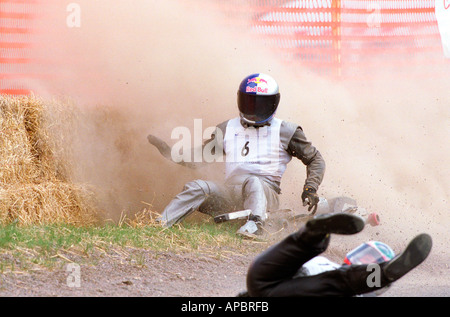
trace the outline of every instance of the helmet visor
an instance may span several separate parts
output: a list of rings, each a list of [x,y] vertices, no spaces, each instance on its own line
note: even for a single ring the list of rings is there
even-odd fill
[[[270,95],[262,95],[248,94],[238,91],[238,107],[241,114],[244,118],[250,122],[255,123],[260,123],[266,121],[271,118],[277,109],[280,98],[280,94]]]

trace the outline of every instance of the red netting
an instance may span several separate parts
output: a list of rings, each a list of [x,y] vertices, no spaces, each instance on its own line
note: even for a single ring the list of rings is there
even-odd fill
[[[435,0],[318,0],[268,0],[236,1],[216,1],[217,5],[228,17],[232,23],[239,23],[249,28],[269,45],[282,50],[285,61],[298,62],[314,69],[319,72],[342,76],[355,74],[364,69],[368,71],[371,67],[390,66],[401,67],[409,64],[412,60],[416,63],[443,63],[443,51],[435,11]]]
[[[30,73],[29,64],[33,57],[33,37],[35,16],[40,9],[38,1],[28,0],[0,0],[0,94],[29,94],[30,92],[25,79],[34,76]]]
[[[336,76],[350,76],[367,72],[380,67],[408,67],[411,63],[436,64],[440,65],[445,62],[435,10],[435,0],[259,0],[213,0],[205,3],[205,10],[211,9],[207,3],[220,10],[228,17],[227,21],[230,25],[248,28],[269,46],[281,51],[280,57],[293,66],[297,63],[310,68],[320,73]],[[28,94],[27,79],[39,76],[32,73],[34,38],[34,23],[45,2],[52,3],[44,0],[0,0],[0,93]],[[442,0],[445,6],[450,6],[450,0]],[[434,69],[432,76],[437,76]],[[442,73],[449,69],[444,67]]]

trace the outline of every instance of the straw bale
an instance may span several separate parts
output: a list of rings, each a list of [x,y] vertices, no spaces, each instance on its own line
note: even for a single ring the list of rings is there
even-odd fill
[[[35,224],[59,224],[63,223],[73,225],[90,225],[98,222],[97,213],[93,212],[92,206],[95,200],[93,191],[86,187],[79,185],[60,182],[47,182],[38,184],[21,184],[0,188],[0,224],[16,222],[22,225]]]
[[[97,212],[95,202],[94,191],[85,185],[71,183],[70,172],[73,164],[70,151],[71,125],[71,119],[74,115],[74,109],[67,102],[57,101],[44,101],[33,96],[25,97],[0,96],[0,224],[15,221],[25,224],[62,222],[72,224],[89,224],[93,222]]]
[[[39,171],[37,167],[34,163],[35,159],[26,126],[26,108],[22,106],[20,100],[16,99],[0,97],[0,178],[1,184],[6,184],[28,182],[39,176]]]

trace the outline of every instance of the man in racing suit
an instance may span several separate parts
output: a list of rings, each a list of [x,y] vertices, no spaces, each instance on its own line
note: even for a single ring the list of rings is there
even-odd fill
[[[328,247],[331,233],[348,235],[358,233],[364,228],[365,222],[361,217],[347,213],[334,213],[320,215],[310,220],[299,230],[260,254],[250,265],[247,276],[247,290],[238,296],[263,297],[337,296],[354,296],[376,292],[386,287],[403,276],[424,261],[430,252],[432,245],[432,238],[427,234],[420,234],[413,239],[402,253],[395,257],[393,251],[386,245],[379,242],[375,244],[364,244],[347,254],[344,265],[336,264],[323,257],[318,257]],[[373,274],[378,274],[377,281],[371,278]],[[373,266],[375,262],[380,270]]]
[[[182,191],[165,207],[160,220],[167,228],[180,221],[196,210],[214,216],[225,211],[230,212],[243,209],[249,211],[248,220],[237,232],[247,235],[260,234],[263,225],[268,216],[266,211],[278,209],[281,179],[287,165],[294,156],[302,161],[306,167],[306,179],[303,186],[302,199],[304,204],[309,204],[309,210],[316,208],[319,201],[317,193],[325,172],[325,163],[320,153],[307,139],[301,127],[274,117],[280,98],[278,85],[271,76],[264,74],[251,74],[242,81],[238,90],[238,104],[240,116],[222,123],[218,125],[210,140],[205,143],[215,150],[224,153],[226,174],[224,184],[203,180],[196,180],[186,183]],[[149,134],[148,140],[161,151],[163,141]],[[213,148],[209,142],[214,142]]]

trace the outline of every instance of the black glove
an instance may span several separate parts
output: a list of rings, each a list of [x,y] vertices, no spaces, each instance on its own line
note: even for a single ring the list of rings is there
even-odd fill
[[[315,189],[309,186],[305,186],[302,195],[303,206],[309,205],[308,210],[310,212],[313,208],[312,215],[313,213],[314,215],[317,210],[319,200],[319,196],[317,194]]]

